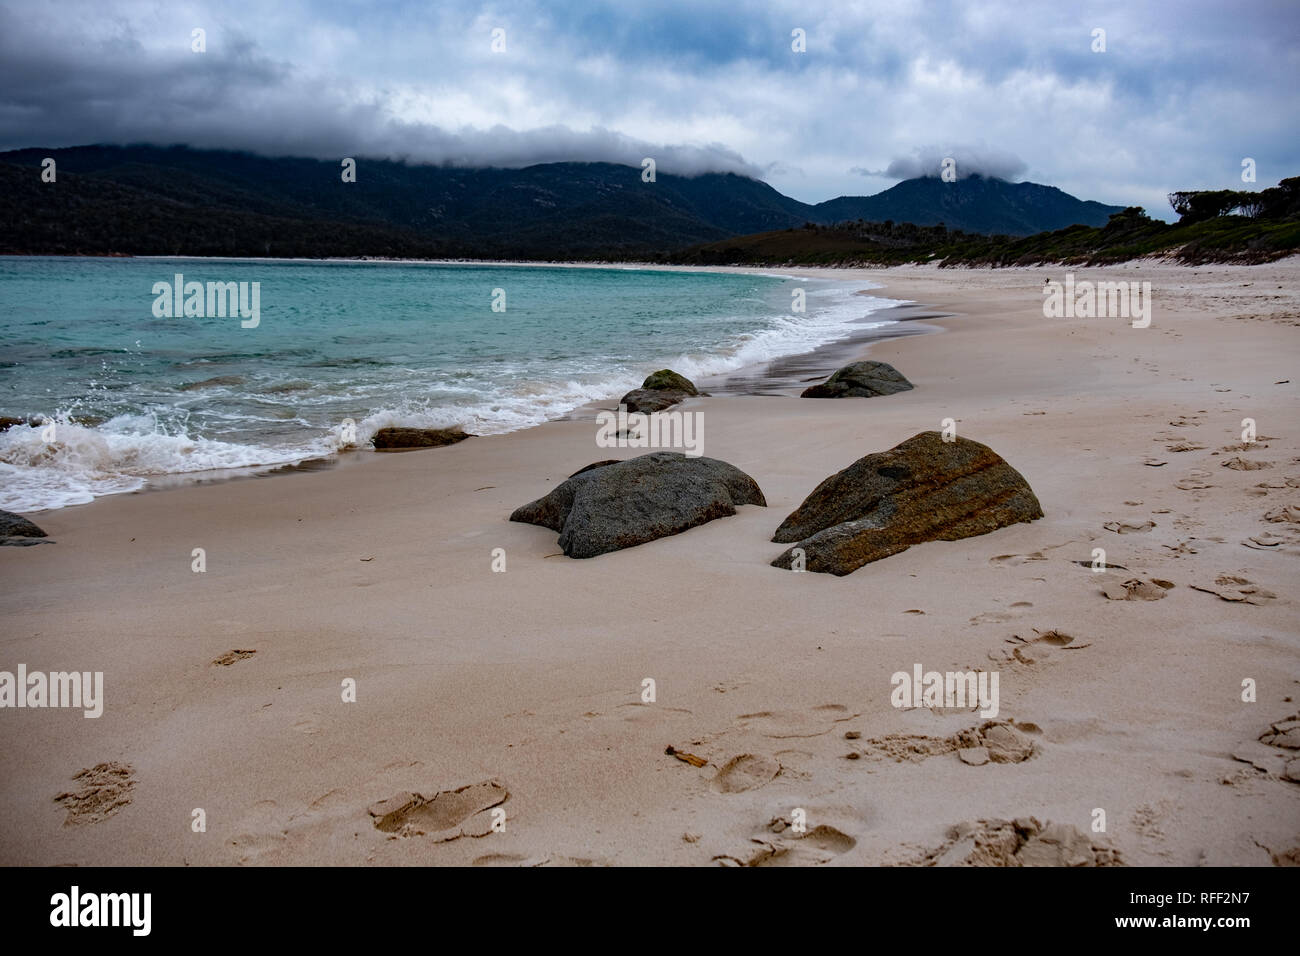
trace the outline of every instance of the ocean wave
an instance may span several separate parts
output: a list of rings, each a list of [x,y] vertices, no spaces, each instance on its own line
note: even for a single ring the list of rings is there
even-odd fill
[[[90,502],[96,497],[139,490],[153,477],[291,464],[332,451],[338,445],[324,438],[305,446],[279,448],[194,437],[166,432],[155,417],[124,414],[91,428],[60,416],[39,426],[18,425],[0,433],[0,509],[30,513]]]
[[[756,330],[732,335],[716,347],[663,355],[652,364],[611,356],[595,360],[582,373],[558,371],[554,363],[496,357],[480,366],[411,374],[410,379],[325,384],[289,377],[273,383],[258,382],[259,375],[223,375],[175,385],[176,399],[158,403],[149,414],[120,414],[93,425],[72,418],[75,403],[54,416],[53,427],[19,425],[0,433],[0,509],[30,513],[89,502],[99,496],[136,491],[163,477],[252,470],[289,465],[367,445],[378,429],[393,426],[439,428],[458,425],[477,435],[503,434],[540,424],[594,403],[609,404],[657,368],[670,367],[695,381],[815,349],[885,322],[872,322],[869,314],[898,303],[862,293],[868,282],[806,285],[807,311],[755,317]],[[393,365],[382,360],[347,358],[312,364],[359,367]],[[223,437],[196,437],[190,433],[201,419]],[[192,419],[190,406],[213,396],[221,400]],[[339,412],[350,407],[367,410],[350,419]],[[192,369],[207,362],[192,361],[177,364]]]

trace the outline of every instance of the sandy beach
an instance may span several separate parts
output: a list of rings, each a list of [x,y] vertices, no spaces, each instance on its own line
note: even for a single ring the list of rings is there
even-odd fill
[[[915,389],[873,399],[802,400],[790,384],[687,401],[705,420],[703,452],[753,476],[769,503],[644,545],[582,561],[561,556],[554,531],[506,519],[587,463],[643,453],[596,447],[596,407],[536,428],[408,454],[354,455],[334,468],[121,495],[34,516],[56,544],[0,549],[1,669],[103,671],[104,714],[92,720],[73,710],[9,709],[0,754],[0,862],[6,864],[851,865],[950,863],[956,824],[1030,817],[1074,827],[1130,865],[1268,865],[1300,862],[1300,784],[1283,778],[1288,751],[1258,741],[1266,726],[1300,714],[1300,434],[1297,429],[1300,257],[1268,265],[1187,267],[1147,263],[1075,272],[1077,279],[1150,280],[1154,299],[1149,329],[1115,318],[1044,318],[1042,286],[1065,268],[825,270],[822,275],[884,285],[873,294],[915,302],[943,332],[875,341],[863,354],[895,365]],[[1006,459],[1034,488],[1045,517],[960,541],[925,543],[841,577],[777,570],[772,532],[822,479],[947,420]],[[923,669],[999,671],[1000,714],[1034,742],[1029,760],[973,766],[957,756],[954,737],[985,722],[974,710],[891,706],[891,674]],[[1171,584],[1157,601],[1108,599],[1130,580]],[[422,826],[408,826],[412,795],[460,790],[426,803]],[[664,752],[670,746],[708,761],[699,767]],[[1245,418],[1256,422],[1258,441],[1242,445]],[[192,571],[194,548],[206,551],[206,572]],[[493,571],[493,549],[504,549],[506,572]],[[1090,568],[1097,547],[1115,569]]]

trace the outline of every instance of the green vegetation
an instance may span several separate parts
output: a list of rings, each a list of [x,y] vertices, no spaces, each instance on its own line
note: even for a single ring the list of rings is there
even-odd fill
[[[1075,226],[1025,237],[972,235],[940,226],[920,227],[909,224],[854,222],[822,227],[808,222],[803,228],[769,232],[698,245],[661,260],[665,262],[704,265],[736,264],[769,265],[885,265],[937,261],[944,266],[1009,266],[1054,263],[1100,265],[1160,254],[1191,264],[1214,261],[1265,262],[1300,251],[1300,176],[1259,192],[1173,193],[1170,197],[1176,211],[1186,210],[1176,225],[1151,219],[1141,207],[1131,207],[1112,215],[1103,227]]]

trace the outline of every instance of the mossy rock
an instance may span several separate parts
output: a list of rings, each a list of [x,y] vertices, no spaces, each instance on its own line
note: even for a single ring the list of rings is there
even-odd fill
[[[690,396],[696,396],[700,394],[695,385],[687,378],[669,369],[663,369],[654,372],[646,378],[641,389],[681,391]]]

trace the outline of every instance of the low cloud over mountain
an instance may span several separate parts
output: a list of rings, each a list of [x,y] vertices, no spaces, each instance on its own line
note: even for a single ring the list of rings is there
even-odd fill
[[[855,167],[849,171],[862,176],[897,179],[906,179],[939,177],[945,161],[951,159],[958,180],[974,175],[1016,182],[1028,172],[1028,165],[1013,153],[981,146],[955,146],[943,148],[933,146],[917,149],[910,155],[896,158],[883,170],[875,171]]]

